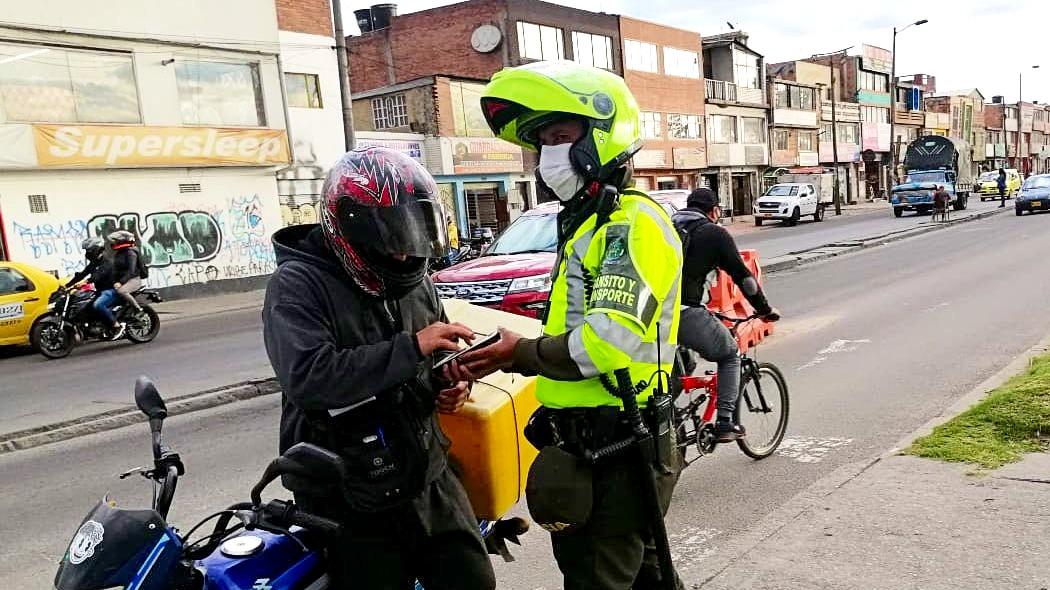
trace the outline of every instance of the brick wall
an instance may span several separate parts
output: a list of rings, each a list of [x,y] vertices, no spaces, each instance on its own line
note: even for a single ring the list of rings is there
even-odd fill
[[[503,42],[495,51],[485,54],[474,51],[470,42],[472,31],[482,24],[491,24],[503,28],[504,0],[473,0],[471,1],[398,16],[394,18],[389,28],[348,38],[352,91],[356,93],[418,78],[438,74],[471,79],[486,79],[504,66],[504,56],[509,40],[505,31]]]
[[[623,73],[625,80],[635,96],[642,110],[662,113],[662,138],[645,140],[645,150],[664,150],[668,169],[673,167],[674,148],[691,148],[700,150],[702,155],[699,167],[706,167],[706,143],[703,136],[706,131],[705,110],[705,86],[702,78],[692,79],[665,75],[663,48],[668,47],[695,51],[702,61],[701,37],[698,33],[625,17],[620,17],[620,33],[621,39],[629,39],[651,43],[657,45],[658,73],[651,73],[625,69]],[[669,114],[699,115],[700,119],[700,139],[671,139],[668,130]],[[701,61],[699,72],[703,72],[703,65]]]
[[[353,111],[355,126],[359,131],[407,132],[428,134],[433,135],[438,133],[438,120],[435,115],[434,98],[434,84],[425,85],[365,98],[360,98],[353,101]],[[392,128],[379,129],[375,128],[372,106],[372,100],[403,93],[408,117],[408,125]]]
[[[331,8],[328,0],[276,0],[277,15],[279,30],[326,36],[332,36],[333,32],[331,16]]]
[[[925,102],[926,110],[930,112],[941,113],[951,113],[951,97],[930,97],[932,98],[927,98]]]

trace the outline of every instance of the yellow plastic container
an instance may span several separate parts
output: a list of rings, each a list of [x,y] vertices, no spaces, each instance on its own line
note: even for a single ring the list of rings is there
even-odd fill
[[[451,454],[478,518],[496,519],[504,515],[523,497],[529,468],[538,451],[523,437],[523,429],[538,405],[535,393],[535,378],[497,372],[474,384],[470,400],[458,413],[440,415],[441,425],[452,441]],[[473,305],[461,300],[443,300],[450,321],[462,322],[478,333],[487,334],[501,326],[530,337],[540,335],[541,327],[537,320]]]

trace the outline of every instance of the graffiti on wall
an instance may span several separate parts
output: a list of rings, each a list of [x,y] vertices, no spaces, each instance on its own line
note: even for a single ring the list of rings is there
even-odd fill
[[[173,208],[152,212],[117,212],[100,214],[87,219],[76,219],[32,225],[13,222],[13,240],[22,246],[27,261],[65,276],[72,275],[83,267],[84,261],[81,241],[90,236],[104,237],[120,228],[135,234],[146,265],[150,268],[148,284],[153,287],[166,287],[271,274],[276,267],[274,254],[263,212],[264,207],[259,195],[252,194],[227,199],[219,207],[182,210]]]

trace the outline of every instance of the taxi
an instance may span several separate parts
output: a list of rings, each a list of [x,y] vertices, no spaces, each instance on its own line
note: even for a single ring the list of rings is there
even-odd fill
[[[0,261],[0,345],[29,345],[29,333],[36,319],[48,311],[49,296],[60,287],[60,282],[52,275],[38,268],[28,264],[8,261]]]
[[[994,200],[999,197],[998,186],[998,171],[989,171],[981,174],[976,181],[974,185],[974,191],[978,193],[982,202],[988,199]],[[1015,169],[1006,169],[1007,178],[1006,189],[1006,196],[1010,197],[1017,195],[1021,188],[1022,182],[1021,174]]]

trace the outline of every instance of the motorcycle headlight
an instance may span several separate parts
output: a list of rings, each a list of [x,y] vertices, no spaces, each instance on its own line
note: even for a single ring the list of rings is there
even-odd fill
[[[512,281],[508,289],[508,293],[528,291],[537,291],[542,292],[549,291],[551,287],[551,279],[549,274],[517,278]]]

